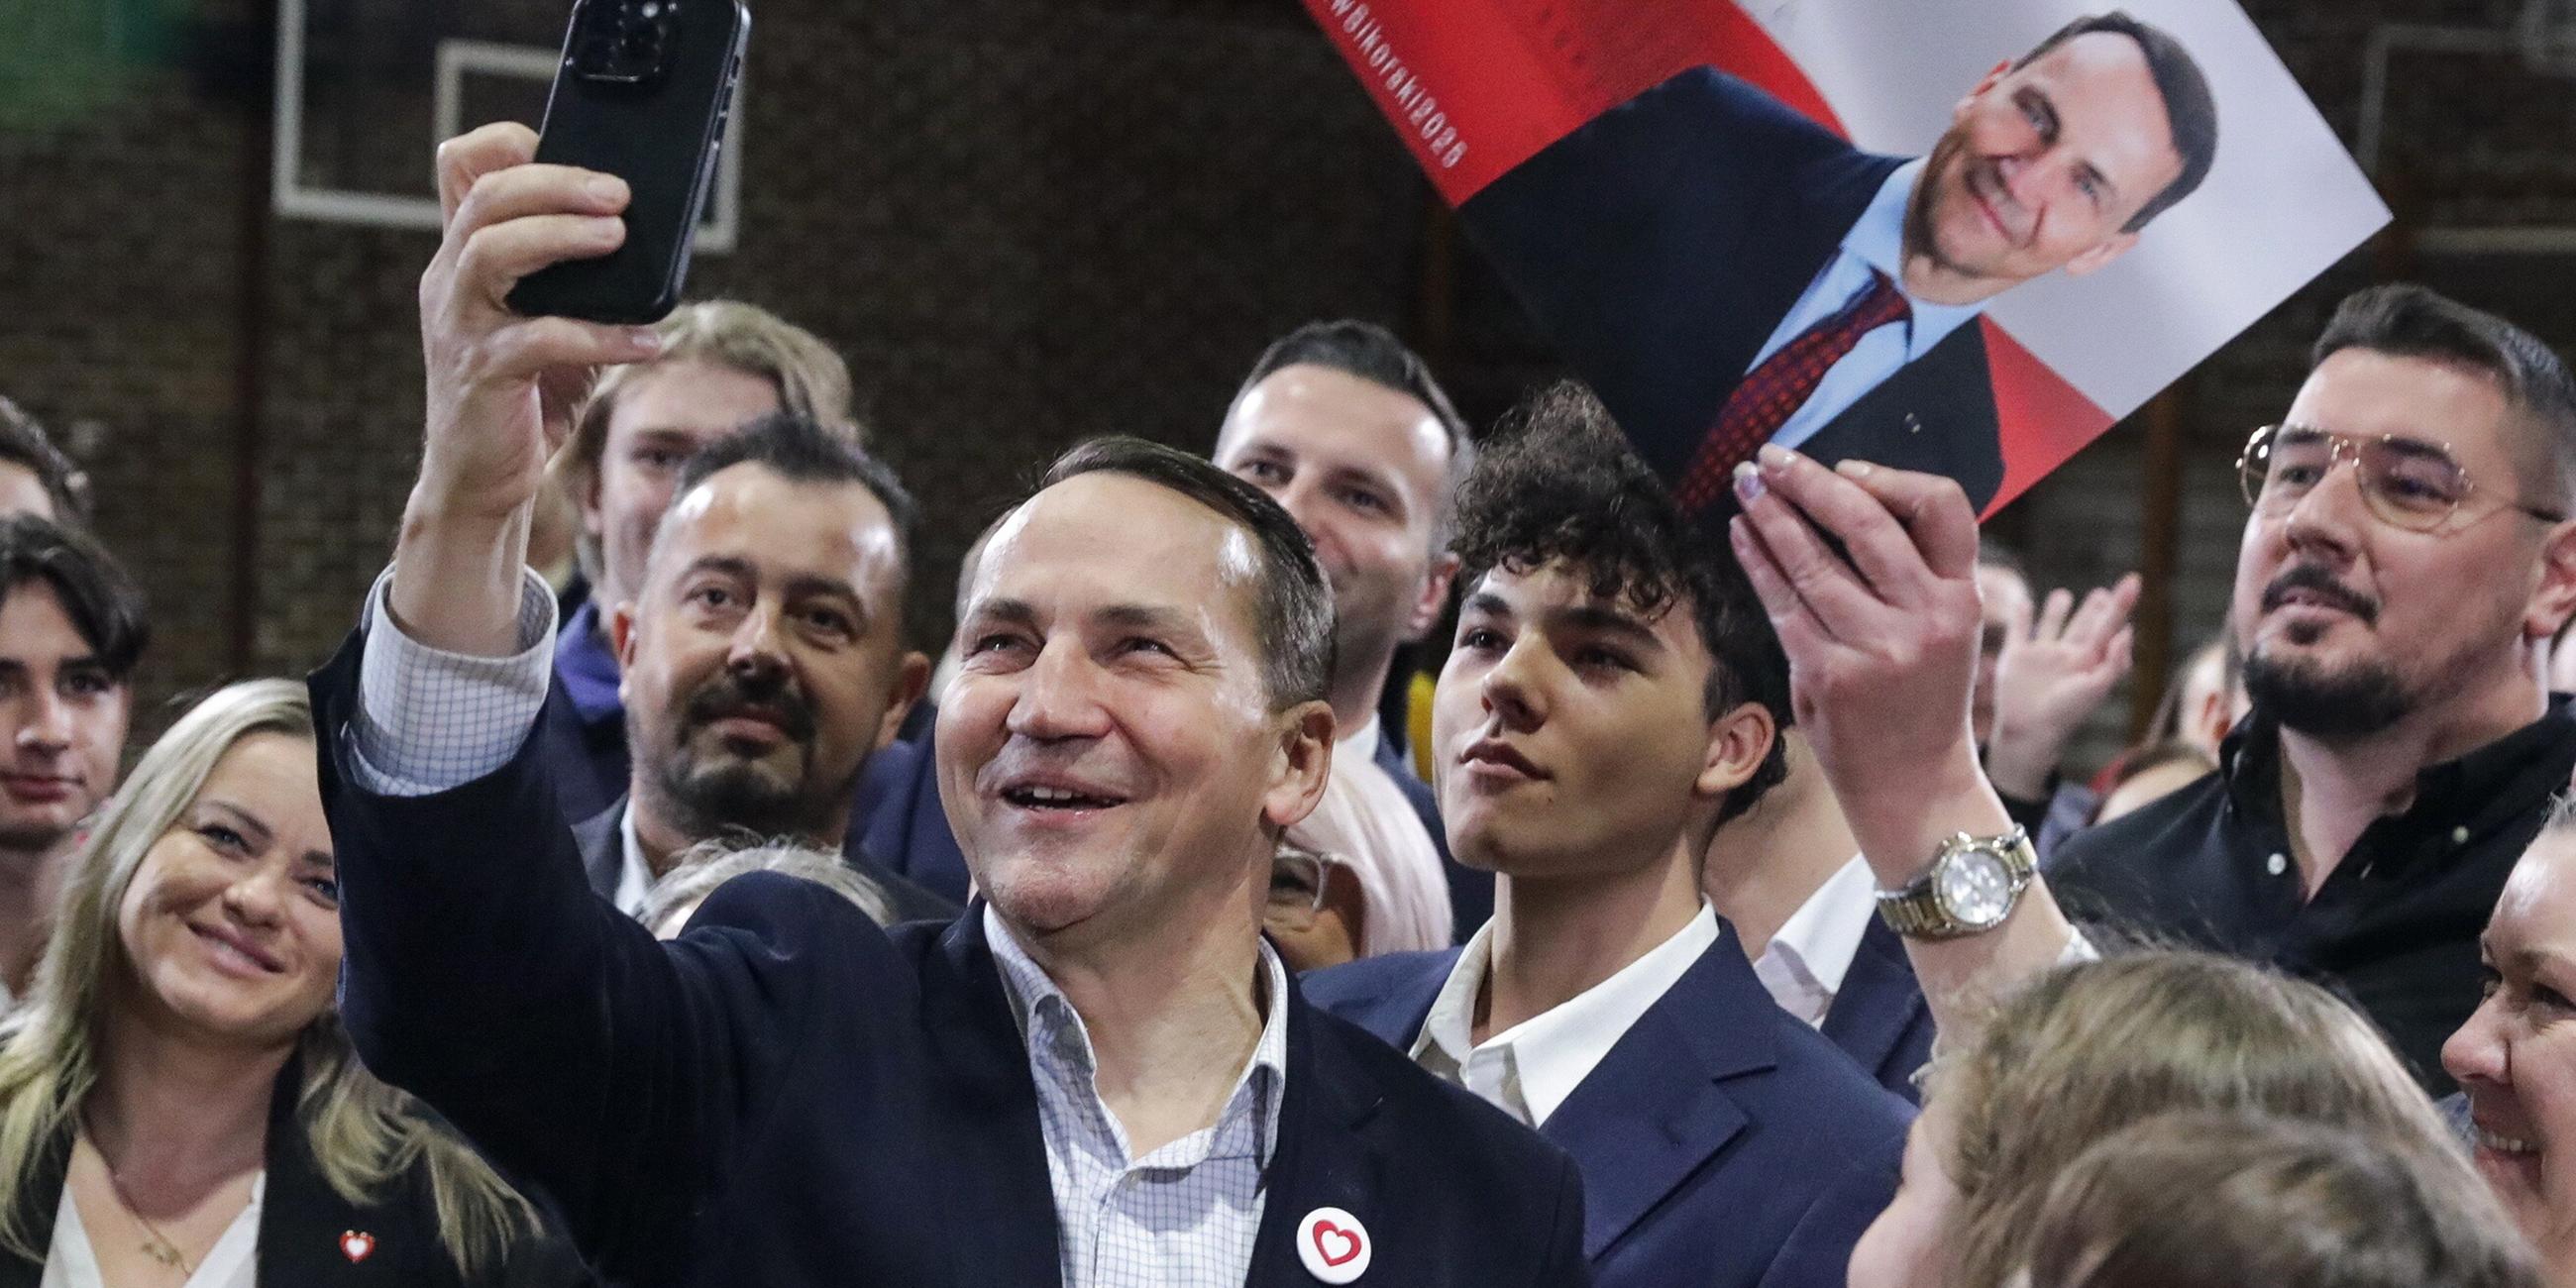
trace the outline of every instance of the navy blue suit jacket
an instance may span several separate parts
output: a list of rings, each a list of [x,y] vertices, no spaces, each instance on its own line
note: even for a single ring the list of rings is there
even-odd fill
[[[971,876],[940,799],[936,769],[935,728],[925,729],[917,740],[899,740],[871,754],[857,785],[850,849],[867,854],[910,881],[962,905],[971,898]]]
[[[560,1210],[573,1241],[607,1278],[639,1288],[679,1285],[1041,1286],[1059,1283],[1056,1213],[1027,1056],[976,910],[955,922],[881,930],[836,894],[773,873],[744,876],[713,893],[680,940],[665,946],[593,894],[532,745],[499,770],[463,787],[421,798],[378,797],[347,781],[340,762],[356,697],[360,640],[355,636],[313,682],[323,785],[343,886],[343,1020],[371,1070],[420,1097]],[[1287,995],[1288,1077],[1249,1285],[1311,1285],[1291,1241],[1304,1214],[1328,1204],[1356,1214],[1374,1235],[1372,1282],[1413,1285],[1582,1285],[1581,1187],[1572,1163],[1542,1140],[1304,1001]]]
[[[603,898],[615,900],[625,863],[623,828],[628,800],[622,796],[606,810],[573,826],[571,831],[585,866],[585,874],[592,891]],[[950,920],[957,916],[964,900],[949,899],[894,872],[850,844],[844,844],[844,858],[852,868],[884,891],[893,921]]]
[[[1571,1153],[1583,1174],[1586,1198],[1584,1250],[1600,1285],[1639,1288],[1841,1288],[1850,1249],[1892,1195],[1911,1109],[1873,1084],[1816,1033],[1777,1007],[1757,980],[1729,931],[1631,1028],[1542,1127],[1542,1134]],[[1312,974],[1304,981],[1313,1003],[1374,1033],[1400,1051],[1410,1050],[1460,953],[1452,951],[1374,957]]]
[[[1913,1075],[1929,1062],[1935,1033],[1931,1012],[1899,937],[1873,914],[1820,1031],[1884,1087],[1912,1102],[1919,1102],[1920,1092]]]
[[[1746,370],[1902,158],[1864,153],[1749,83],[1708,67],[1682,72],[1576,129],[1490,183],[1460,207],[1461,219],[1555,347],[1598,393],[1648,463],[1669,479],[1677,478]],[[1998,422],[1981,330],[1974,322],[1959,328],[1820,429],[1800,450],[1827,462],[1852,458],[1951,476],[1982,511],[2004,477]]]

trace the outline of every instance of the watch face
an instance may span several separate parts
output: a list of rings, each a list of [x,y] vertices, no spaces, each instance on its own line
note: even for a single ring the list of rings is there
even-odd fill
[[[1945,914],[1967,927],[1984,928],[1997,924],[2009,913],[2013,900],[2011,876],[2001,857],[1984,849],[1963,849],[1949,855],[1934,876],[1933,892]]]

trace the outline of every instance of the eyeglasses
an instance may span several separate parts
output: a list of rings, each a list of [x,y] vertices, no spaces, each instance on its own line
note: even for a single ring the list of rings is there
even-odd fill
[[[2256,513],[2276,516],[2287,512],[2323,482],[2339,461],[2349,456],[2354,465],[2360,491],[2370,511],[2383,522],[2409,531],[2430,532],[2448,527],[2478,489],[2447,444],[2398,435],[2348,436],[2304,425],[2266,425],[2252,433],[2238,461],[2241,490]],[[2567,515],[2504,496],[2498,508],[2511,508],[2547,522],[2562,522]],[[2479,509],[2471,519],[2493,511]]]
[[[1324,905],[1328,882],[1328,867],[1345,862],[1337,856],[1282,842],[1274,856],[1264,914],[1265,925],[1296,934],[1312,928]]]

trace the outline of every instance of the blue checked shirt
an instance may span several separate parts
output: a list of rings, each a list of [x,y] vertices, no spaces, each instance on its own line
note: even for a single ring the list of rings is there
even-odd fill
[[[1275,1151],[1285,1081],[1287,976],[1267,941],[1259,946],[1266,1017],[1257,1045],[1215,1124],[1135,1159],[1125,1131],[1097,1092],[1095,1054],[1082,1018],[987,906],[984,927],[1028,1051],[1058,1221],[1059,1258],[1065,1288],[1181,1288],[1242,1283],[1247,1276],[1265,1201],[1264,1172]],[[507,765],[538,721],[551,681],[555,609],[552,593],[531,573],[524,584],[517,653],[501,658],[477,658],[433,650],[404,635],[384,608],[390,575],[380,578],[365,604],[360,706],[347,732],[353,777],[368,790],[387,795],[426,795],[462,785]]]

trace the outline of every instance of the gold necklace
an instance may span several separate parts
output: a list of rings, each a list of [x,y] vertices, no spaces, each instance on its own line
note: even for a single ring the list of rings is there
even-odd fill
[[[142,1227],[145,1236],[138,1245],[138,1250],[157,1263],[178,1271],[183,1282],[194,1274],[196,1268],[180,1246],[139,1210],[139,1206],[130,1197],[114,1166],[95,1145],[96,1134],[91,1131],[92,1147],[108,1180],[112,1195],[126,1214]]]
[[[177,1243],[169,1238],[158,1226],[142,1213],[127,1193],[114,1168],[107,1164],[102,1153],[101,1164],[108,1178],[113,1196],[124,1209],[144,1230],[145,1236],[139,1245],[139,1250],[157,1263],[177,1270],[183,1281],[194,1274],[195,1267]]]

